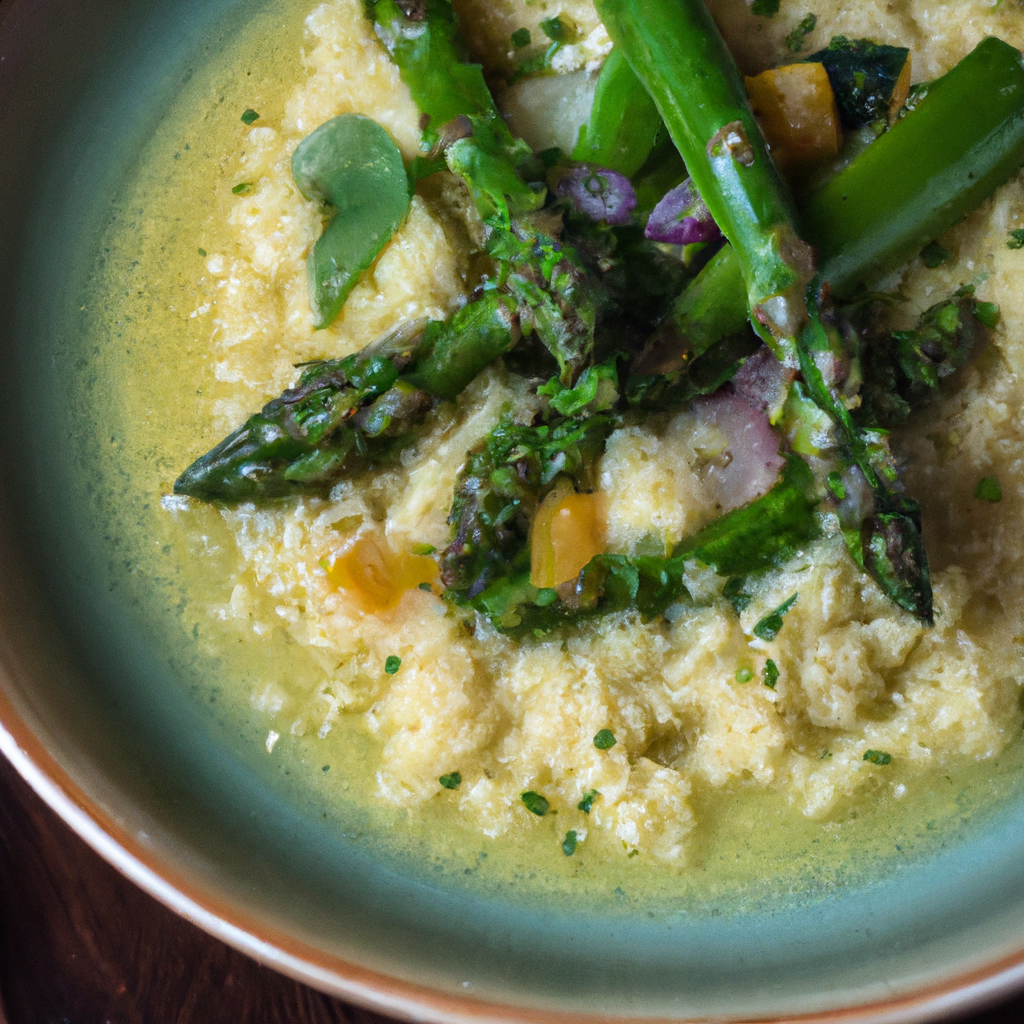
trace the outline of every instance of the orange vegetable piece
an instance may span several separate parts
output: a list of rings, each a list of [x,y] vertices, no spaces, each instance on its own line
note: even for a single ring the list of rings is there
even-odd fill
[[[766,71],[745,81],[752,108],[779,167],[786,174],[800,174],[838,155],[842,140],[841,125],[833,91],[824,65],[819,63],[798,63]]]
[[[352,596],[364,611],[372,613],[384,612],[395,607],[405,592],[425,583],[433,586],[437,579],[439,570],[436,561],[430,557],[403,552],[395,552],[384,539],[365,532],[359,534],[331,559],[323,564],[329,580],[334,586]]]
[[[597,494],[564,493],[556,491],[548,495],[537,512],[531,530],[531,584],[541,588],[553,587],[574,579],[591,559],[605,550],[603,498]]]

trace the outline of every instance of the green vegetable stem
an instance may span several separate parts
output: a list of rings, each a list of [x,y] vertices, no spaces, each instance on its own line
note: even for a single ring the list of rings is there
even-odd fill
[[[320,126],[300,143],[292,157],[292,176],[306,199],[324,202],[332,217],[307,258],[309,289],[316,328],[327,327],[339,313],[359,274],[368,268],[404,220],[409,208],[408,184],[401,154],[386,130],[372,119],[355,114],[342,114]]]

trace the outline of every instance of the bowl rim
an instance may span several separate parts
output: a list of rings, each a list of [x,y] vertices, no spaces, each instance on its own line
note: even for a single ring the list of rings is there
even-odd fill
[[[450,993],[388,975],[322,950],[262,921],[213,893],[160,855],[160,846],[142,842],[101,807],[48,750],[9,697],[15,682],[6,650],[0,656],[0,751],[34,792],[82,840],[113,867],[163,905],[226,944],[281,973],[321,991],[401,1020],[445,1024],[605,1024],[696,1024],[696,1019],[650,1016],[614,1017],[531,1007]],[[822,1011],[757,1017],[729,1015],[715,1018],[721,1024],[918,1024],[950,1018],[982,1008],[1024,987],[1024,938],[1019,949],[988,964],[913,989],[902,995]]]

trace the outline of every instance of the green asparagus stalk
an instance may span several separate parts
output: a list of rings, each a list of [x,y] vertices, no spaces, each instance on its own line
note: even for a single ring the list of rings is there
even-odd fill
[[[727,239],[731,242],[743,272],[752,324],[783,361],[795,366],[794,338],[806,319],[804,294],[813,272],[811,253],[797,235],[793,205],[755,121],[738,70],[703,0],[597,0],[597,10],[613,39],[651,95],[691,177]]]

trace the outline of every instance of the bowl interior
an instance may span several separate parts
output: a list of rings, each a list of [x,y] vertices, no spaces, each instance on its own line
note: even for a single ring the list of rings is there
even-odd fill
[[[797,885],[773,886],[770,867],[756,884],[727,888],[680,883],[678,899],[652,898],[641,880],[595,897],[586,871],[568,883],[525,854],[499,872],[486,867],[487,841],[446,858],[436,841],[399,840],[403,816],[330,800],[302,779],[301,767],[260,757],[259,721],[216,699],[218,672],[244,677],[246,669],[173,642],[182,607],[173,580],[139,580],[139,564],[122,553],[118,532],[94,512],[95,489],[119,486],[115,475],[95,471],[101,448],[132,443],[132,438],[94,436],[89,396],[130,382],[104,379],[83,307],[111,209],[134,162],[174,97],[254,19],[278,15],[289,6],[276,0],[103,0],[6,0],[0,11],[0,138],[0,346],[6,391],[0,410],[0,576],[0,627],[6,726],[24,747],[32,737],[57,784],[80,794],[92,814],[159,872],[223,918],[309,960],[308,979],[350,994],[364,970],[454,996],[473,1014],[473,999],[540,1010],[671,1017],[808,1013],[909,995],[998,963],[1010,970],[1024,941],[1024,810],[1018,757],[1010,755],[975,772],[973,793],[938,823],[945,834],[907,849],[867,850],[862,862]]]

